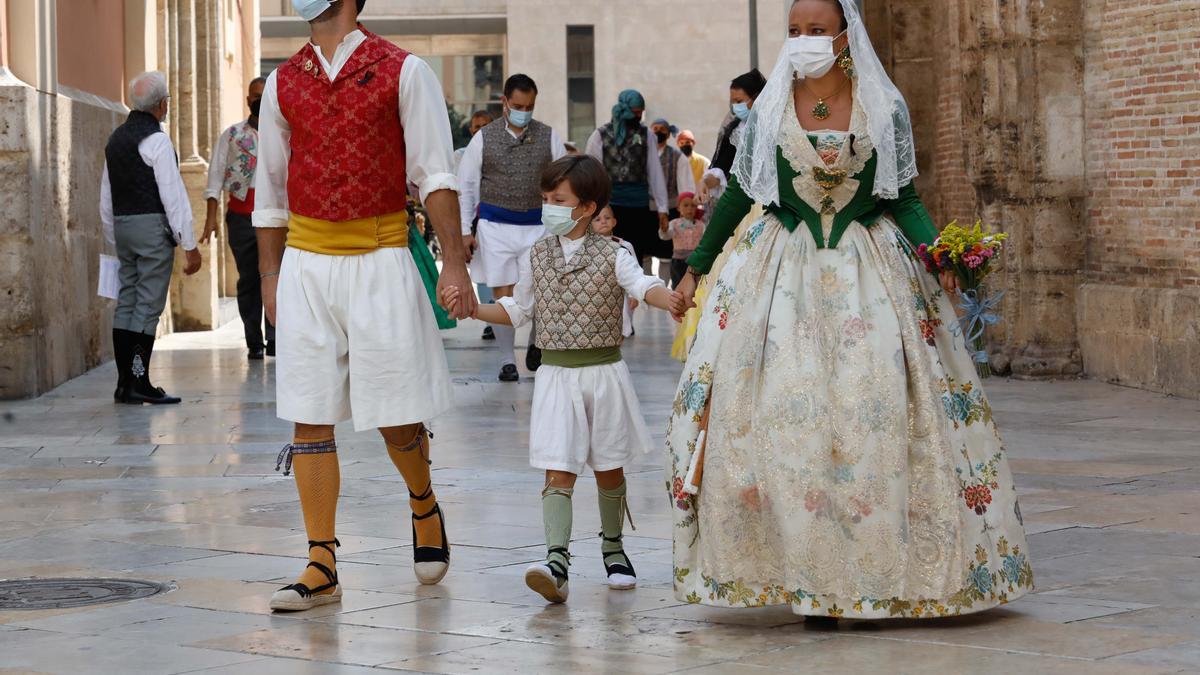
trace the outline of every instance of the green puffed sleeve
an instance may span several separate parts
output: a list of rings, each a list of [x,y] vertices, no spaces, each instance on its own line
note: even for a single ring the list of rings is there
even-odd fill
[[[690,266],[703,273],[707,273],[742,220],[753,206],[753,200],[743,190],[734,175],[721,198],[715,207],[711,218],[699,243],[687,261]]]
[[[912,182],[899,189],[897,199],[886,201],[886,206],[895,220],[898,226],[914,247],[923,243],[931,245],[940,233],[921,201]]]

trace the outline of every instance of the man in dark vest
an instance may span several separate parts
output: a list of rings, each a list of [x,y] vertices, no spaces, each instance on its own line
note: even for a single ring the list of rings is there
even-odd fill
[[[161,122],[168,112],[169,93],[163,73],[147,71],[130,82],[130,101],[133,109],[125,122],[113,132],[106,146],[100,198],[101,219],[107,241],[115,247],[119,263],[120,288],[113,323],[114,354],[118,369],[118,384],[113,398],[120,403],[172,404],[181,402],[150,383],[149,370],[158,321],[166,303],[173,266],[175,245],[182,245],[186,255],[185,274],[192,275],[201,268],[201,257],[196,244],[189,201],[171,141],[161,128]]]
[[[258,267],[259,261],[256,234],[252,222],[254,203],[254,177],[257,164],[258,124],[260,105],[267,78],[259,77],[251,81],[246,99],[249,110],[249,117],[226,128],[214,146],[210,162],[207,187],[204,194],[207,204],[206,222],[200,243],[207,243],[210,237],[218,234],[219,201],[223,192],[228,195],[225,219],[228,244],[233,254],[238,275],[237,286],[237,303],[242,322],[249,360],[262,360],[265,356],[275,356],[274,327],[269,321],[265,322],[265,345],[264,340],[264,313]]]
[[[518,277],[518,263],[528,255],[530,248],[546,233],[541,221],[542,198],[538,180],[543,168],[565,154],[565,145],[552,128],[532,118],[537,96],[536,83],[526,75],[514,74],[506,81],[502,100],[506,114],[474,135],[463,156],[458,170],[460,211],[465,244],[479,249],[472,259],[472,277],[492,288],[494,298],[511,297]],[[493,329],[501,355],[500,381],[514,382],[520,379],[514,358],[514,328],[507,325],[494,325]],[[534,353],[527,355],[527,366],[535,370],[541,359]],[[471,237],[471,223],[478,207],[477,236]]]
[[[617,222],[614,234],[632,244],[643,267],[661,244],[658,235],[660,227],[667,227],[669,209],[666,182],[655,143],[647,126],[642,122],[645,106],[644,98],[637,90],[628,89],[621,92],[612,110],[612,120],[594,131],[587,142],[586,153],[603,162],[612,182],[611,207]]]

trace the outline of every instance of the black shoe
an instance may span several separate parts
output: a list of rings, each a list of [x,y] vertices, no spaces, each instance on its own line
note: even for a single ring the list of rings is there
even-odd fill
[[[514,382],[519,381],[519,375],[517,367],[513,364],[507,364],[502,367],[499,376],[499,380],[503,382]]]
[[[167,395],[163,389],[152,384],[149,378],[149,369],[155,340],[154,336],[139,334],[135,335],[130,371],[132,377],[125,402],[133,404],[149,403],[158,405],[167,404],[177,404],[181,402],[180,398]]]
[[[831,616],[810,616],[804,616],[804,622],[807,629],[812,630],[830,631],[837,630],[838,626],[838,618]]]
[[[602,557],[609,588],[616,590],[628,590],[636,587],[636,573],[631,562],[623,549],[606,553],[602,552]],[[617,543],[621,543],[621,536],[613,539],[604,536],[601,531],[600,535],[603,540]],[[618,556],[622,558],[623,562],[614,561],[608,562],[610,556]]]
[[[250,360],[264,360],[264,349],[260,347],[258,348],[252,348],[248,350],[247,358]]]
[[[445,518],[439,503],[435,502],[434,506],[423,515],[412,514],[412,529],[414,564],[414,573],[420,583],[424,585],[430,585],[439,583],[448,571],[450,559],[450,546],[446,535]],[[415,524],[419,520],[424,520],[435,515],[438,516],[441,530],[442,543],[440,547],[418,545]],[[423,494],[419,496],[409,491],[411,500],[423,501],[433,496],[432,483]]]
[[[272,357],[276,357],[276,345],[274,340],[267,340],[265,348],[265,352],[266,356]]]
[[[494,340],[496,339],[493,328],[490,324],[484,328],[481,339],[486,340]]]
[[[531,371],[537,371],[542,362],[542,350],[534,345],[530,345],[527,349],[525,361],[527,369]]]
[[[114,392],[114,402],[119,403],[124,403],[128,402],[128,391],[126,387],[119,385]]]
[[[310,561],[307,567],[313,567],[326,576],[328,583],[312,588],[298,582],[281,588],[273,594],[269,606],[272,611],[303,611],[322,605],[340,602],[342,595],[336,572],[316,561]],[[340,543],[336,538],[330,541],[309,541],[309,548],[320,547],[329,552],[336,566],[336,552],[330,545],[340,547]],[[334,589],[331,593],[323,594],[323,591]]]
[[[178,397],[167,395],[161,387],[157,387],[147,390],[135,386],[127,395],[124,403],[138,404],[147,403],[157,405],[162,405],[179,404],[182,400]]]

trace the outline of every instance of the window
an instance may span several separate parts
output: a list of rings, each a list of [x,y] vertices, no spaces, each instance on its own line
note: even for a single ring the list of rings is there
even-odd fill
[[[596,126],[594,30],[594,26],[567,26],[566,30],[568,115],[568,135],[570,140],[583,152],[588,138]]]
[[[487,110],[498,118],[503,110],[500,102],[504,81],[503,56],[497,54],[467,56],[434,56],[422,57],[431,67],[442,84],[449,115],[455,148],[464,147],[470,140],[469,129],[470,117],[476,110]]]

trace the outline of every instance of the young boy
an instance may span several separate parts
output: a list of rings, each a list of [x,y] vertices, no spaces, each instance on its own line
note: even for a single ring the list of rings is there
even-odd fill
[[[551,235],[538,241],[521,263],[513,296],[479,308],[474,317],[495,324],[521,325],[536,318],[535,343],[542,349],[543,362],[535,382],[530,437],[530,465],[545,471],[546,481],[542,496],[544,527],[548,552],[546,561],[529,566],[524,577],[528,586],[552,603],[567,600],[573,486],[585,466],[592,466],[597,482],[602,529],[601,549],[610,589],[633,589],[637,574],[622,548],[622,525],[627,513],[624,467],[638,451],[649,452],[652,446],[628,369],[621,358],[622,308],[627,295],[674,314],[682,309],[682,295],[666,289],[659,278],[644,275],[635,257],[610,239],[590,231],[594,217],[609,202],[610,182],[603,165],[589,155],[575,155],[554,161],[542,172],[543,223]],[[454,309],[461,299],[452,288],[442,299]]]
[[[604,206],[599,214],[592,222],[592,231],[615,242],[625,249],[632,255],[636,256],[635,250],[631,243],[612,234],[617,222],[611,206]],[[628,338],[634,335],[633,314],[639,303],[633,297],[627,297],[623,310],[623,337]]]
[[[676,287],[687,271],[687,259],[692,253],[700,241],[704,232],[704,222],[697,218],[697,205],[695,195],[690,192],[684,192],[679,195],[678,208],[681,216],[660,227],[659,236],[661,240],[673,240],[673,254],[671,264],[671,276],[672,288]]]

